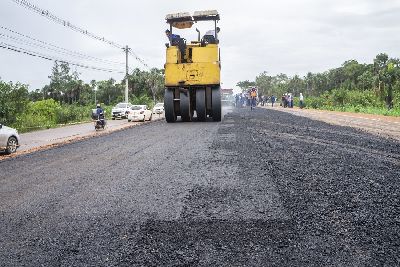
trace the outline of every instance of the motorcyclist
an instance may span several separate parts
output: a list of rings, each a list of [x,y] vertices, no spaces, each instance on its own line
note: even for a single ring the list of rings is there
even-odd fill
[[[104,118],[104,110],[102,109],[100,104],[97,104],[96,109],[96,113],[98,117],[98,119],[103,126],[104,126],[105,123]]]

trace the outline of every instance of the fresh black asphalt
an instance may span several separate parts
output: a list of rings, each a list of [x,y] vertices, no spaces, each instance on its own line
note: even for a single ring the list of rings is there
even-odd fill
[[[209,122],[178,123],[170,124],[160,121],[71,144],[6,160],[0,161],[0,266],[400,266],[400,143],[347,127],[334,126],[270,109],[237,109],[226,115],[221,123]]]

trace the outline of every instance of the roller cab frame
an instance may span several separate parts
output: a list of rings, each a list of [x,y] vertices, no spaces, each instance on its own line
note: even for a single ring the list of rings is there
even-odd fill
[[[187,44],[185,39],[181,38],[178,42],[167,44],[165,70],[165,94],[164,98],[165,116],[167,122],[175,122],[180,115],[182,121],[192,121],[195,113],[198,121],[205,121],[209,116],[215,121],[221,121],[221,104],[220,75],[221,65],[217,31],[217,24],[220,19],[218,12],[214,10],[208,11],[195,11],[192,17],[189,13],[182,13],[170,14],[166,16],[166,21],[170,26],[171,34],[174,28],[183,29],[189,29],[196,23],[207,21],[214,21],[215,40],[211,41],[200,38],[200,32],[196,29],[198,33],[198,39]]]

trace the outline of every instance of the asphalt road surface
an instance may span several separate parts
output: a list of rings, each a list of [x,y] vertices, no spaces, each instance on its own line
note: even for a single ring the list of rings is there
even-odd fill
[[[39,149],[46,146],[57,144],[61,144],[68,141],[78,138],[83,138],[92,136],[97,134],[94,128],[94,122],[90,122],[88,123],[84,123],[66,126],[58,128],[50,129],[43,130],[20,134],[21,141],[20,148],[17,150],[20,152],[27,152]],[[127,119],[117,120],[113,120],[109,119],[111,120],[107,120],[106,130],[100,130],[98,133],[102,134],[118,130],[135,125],[143,123],[144,122],[128,122]],[[156,120],[163,119],[165,115],[161,114],[153,114],[152,120]]]
[[[221,123],[207,122],[180,123],[170,124],[160,121],[34,153],[0,161],[0,266],[400,266],[400,142],[380,137],[351,128],[331,125],[271,109],[258,108],[253,111],[246,109],[235,110],[225,116]]]

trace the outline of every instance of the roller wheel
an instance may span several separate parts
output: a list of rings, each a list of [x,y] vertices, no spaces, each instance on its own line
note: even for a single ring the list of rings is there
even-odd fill
[[[191,121],[192,117],[192,112],[190,102],[190,92],[188,91],[187,93],[181,92],[180,93],[180,108],[182,121],[186,122]]]
[[[197,89],[196,92],[196,109],[197,117],[198,121],[205,121],[206,119],[206,92],[205,88],[201,88],[203,89]]]
[[[212,89],[212,117],[214,121],[221,121],[221,97],[220,88],[218,87]]]
[[[176,121],[176,115],[174,107],[174,91],[170,89],[165,89],[164,103],[165,113],[166,122],[171,123]]]

